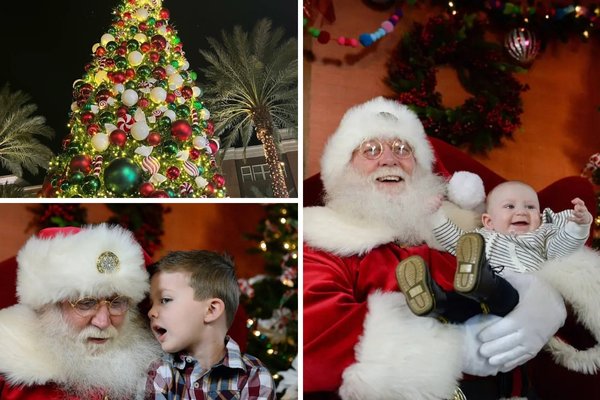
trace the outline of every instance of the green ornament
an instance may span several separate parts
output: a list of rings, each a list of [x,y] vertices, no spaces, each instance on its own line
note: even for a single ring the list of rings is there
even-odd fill
[[[83,106],[83,110],[88,111],[90,111],[92,109],[92,105],[88,103],[87,103]]]
[[[102,112],[99,116],[99,121],[103,124],[105,124],[114,123],[115,119],[114,120],[114,115],[112,112],[106,111],[104,112]]]
[[[129,29],[130,33],[134,35],[138,33],[138,28],[136,26],[132,25]]]
[[[174,60],[170,62],[170,65],[174,67],[174,68],[178,68],[179,66],[179,62],[176,60]]]
[[[118,45],[115,41],[111,41],[106,44],[106,49],[111,52],[113,52],[117,49]]]
[[[137,74],[140,78],[144,79],[148,77],[151,73],[151,69],[150,67],[146,65],[143,65],[137,68]]]
[[[168,81],[164,80],[158,80],[155,84],[155,86],[159,86],[166,90],[168,89]]]
[[[181,43],[181,39],[177,36],[174,36],[171,40],[171,44],[176,45],[180,43]]]
[[[174,155],[178,153],[179,149],[179,148],[176,142],[172,140],[168,140],[163,143],[162,149],[163,153],[170,155]]]
[[[202,134],[203,130],[202,129],[199,125],[195,124],[193,124],[192,127],[192,131],[194,136],[198,136]]]
[[[75,172],[74,172],[69,179],[69,182],[74,185],[79,185],[84,180],[85,176],[85,175],[83,172],[79,171]]]
[[[114,27],[110,27],[107,32],[108,33],[109,33],[114,36],[117,31],[116,30]]]
[[[170,130],[171,124],[171,119],[168,117],[164,116],[159,119],[158,124],[160,128],[166,130]]]
[[[183,80],[186,81],[187,81],[189,76],[188,77],[188,72],[186,71],[180,71],[179,73]]]
[[[180,119],[186,119],[189,117],[190,113],[189,107],[187,105],[183,104],[183,105],[178,106],[176,110],[176,114],[179,120]]]
[[[114,58],[115,64],[118,69],[126,69],[128,66],[128,62],[126,58],[122,56],[118,56]]]
[[[148,17],[147,24],[150,26],[154,26],[156,22],[156,19],[154,17],[150,17],[149,19]]]
[[[191,80],[195,81],[197,78],[197,73],[195,71],[191,70],[189,72],[189,76]]]
[[[136,82],[132,81],[134,80],[130,80],[125,83],[125,88],[128,89],[135,89],[137,87]]]
[[[91,196],[95,195],[98,191],[101,185],[100,181],[98,177],[94,175],[89,175],[84,178],[84,181],[81,190],[85,195]]]
[[[77,155],[81,153],[81,149],[78,143],[71,143],[67,149],[66,153],[71,156]]]
[[[133,39],[132,39],[127,42],[127,49],[130,51],[134,51],[139,49],[139,43],[137,40]]]
[[[195,109],[199,111],[203,109],[204,107],[202,103],[203,102],[198,101],[194,101],[194,103],[193,104]]]
[[[204,166],[200,165],[198,166],[198,170],[201,176],[202,175],[205,173],[205,169]]]
[[[167,188],[165,191],[171,199],[177,197],[176,191],[175,190],[171,188]]]
[[[169,103],[167,107],[171,110],[174,111],[178,110],[177,109],[177,104],[173,103]]]
[[[60,189],[63,191],[68,191],[70,189],[71,185],[72,184],[68,181],[65,181],[61,184]]]
[[[119,158],[110,162],[110,164],[105,168],[104,175],[104,185],[109,192],[117,196],[132,195],[136,193],[142,181],[142,170],[137,164],[130,159],[126,158]]]

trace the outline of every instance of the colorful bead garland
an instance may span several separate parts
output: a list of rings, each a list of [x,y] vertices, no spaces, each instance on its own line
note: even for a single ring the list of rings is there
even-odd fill
[[[388,19],[381,23],[380,28],[374,32],[361,34],[358,39],[341,36],[335,40],[340,46],[357,47],[360,45],[359,44],[365,47],[369,47],[375,42],[394,30],[395,26],[403,15],[402,10],[398,8]],[[330,42],[331,38],[331,34],[327,31],[319,29],[315,27],[307,27],[308,23],[308,19],[304,17],[304,27],[310,35],[317,39],[318,42],[322,44],[326,44]]]

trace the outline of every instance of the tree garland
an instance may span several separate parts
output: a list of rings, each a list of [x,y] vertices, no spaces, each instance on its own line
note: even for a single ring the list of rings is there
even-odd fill
[[[437,137],[456,146],[466,145],[471,152],[484,152],[500,144],[503,138],[512,138],[512,134],[520,124],[520,116],[523,112],[521,94],[528,86],[520,84],[511,74],[519,68],[504,61],[503,49],[501,45],[483,40],[484,30],[482,24],[472,15],[461,19],[438,16],[430,18],[425,25],[417,24],[404,36],[388,63],[388,76],[385,81],[397,94],[400,102],[409,106],[416,112],[423,123],[427,134]],[[447,108],[443,106],[441,94],[436,91],[436,66],[444,64],[454,67],[463,86],[472,96],[459,107]]]

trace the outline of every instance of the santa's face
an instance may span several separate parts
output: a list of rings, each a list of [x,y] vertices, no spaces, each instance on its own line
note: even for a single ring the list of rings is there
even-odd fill
[[[413,154],[409,146],[399,139],[386,140],[380,139],[372,139],[364,141],[353,153],[351,164],[358,173],[371,179],[377,189],[387,192],[394,192],[404,187],[406,179],[411,176],[414,170],[416,162]]]
[[[198,358],[200,351],[200,344],[203,334],[206,330],[204,322],[210,305],[210,300],[197,300],[194,296],[194,290],[190,285],[190,273],[177,271],[169,272],[161,271],[152,276],[150,296],[152,307],[148,313],[151,320],[152,331],[164,351],[170,353],[184,352]]]
[[[86,317],[82,316],[76,312],[75,308],[67,301],[63,301],[60,306],[63,317],[74,333],[78,335],[78,340],[82,342],[90,351],[90,353],[97,353],[105,350],[111,342],[115,340],[126,318],[127,311],[120,315],[111,315],[107,303],[102,303],[94,313]]]

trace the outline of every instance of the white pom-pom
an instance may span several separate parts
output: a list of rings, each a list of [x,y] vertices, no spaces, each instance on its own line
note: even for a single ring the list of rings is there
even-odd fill
[[[485,191],[482,179],[476,174],[466,171],[459,171],[454,173],[448,184],[448,199],[460,207],[466,209],[473,210],[483,205],[485,198]]]

